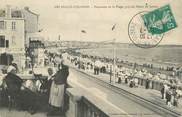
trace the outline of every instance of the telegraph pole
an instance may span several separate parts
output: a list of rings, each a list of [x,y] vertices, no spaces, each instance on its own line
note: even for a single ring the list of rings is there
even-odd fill
[[[114,83],[116,82],[116,51],[115,42],[115,38],[113,41],[113,71]]]
[[[115,43],[116,39],[114,37],[113,42],[113,72],[114,84],[116,81],[116,50]],[[114,32],[116,25],[115,23],[112,27],[112,31]]]
[[[79,44],[80,42],[79,46],[80,44],[80,48],[79,61],[79,70],[81,66],[81,60],[80,62],[81,56],[81,35],[82,33],[86,34],[87,32],[85,30],[81,30],[80,36],[80,40]]]

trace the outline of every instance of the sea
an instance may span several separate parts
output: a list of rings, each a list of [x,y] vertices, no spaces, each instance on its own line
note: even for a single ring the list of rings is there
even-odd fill
[[[113,58],[114,56],[114,51],[115,53],[115,57],[125,61],[140,63],[150,63],[155,64],[160,66],[163,65],[172,66],[176,66],[181,67],[182,63],[182,46],[166,45],[168,46],[160,46],[152,48],[142,48],[133,46],[129,47],[128,46],[126,47],[118,46],[120,47],[115,47],[115,49],[112,47],[102,47],[83,49],[81,51],[82,53],[94,56],[98,56],[103,57]]]

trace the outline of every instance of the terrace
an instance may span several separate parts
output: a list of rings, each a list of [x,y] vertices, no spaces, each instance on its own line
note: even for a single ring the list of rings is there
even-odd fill
[[[51,116],[49,117],[112,117],[114,113],[120,113],[120,111],[118,109],[97,97],[91,94],[85,90],[81,88],[79,88],[74,84],[70,84],[70,88],[67,89],[66,94],[67,99],[69,99],[68,103],[67,103],[66,107],[68,107],[65,115]],[[23,110],[17,107],[16,104],[10,105],[9,106],[10,102],[9,103],[7,99],[5,102],[2,98],[4,97],[3,91],[1,86],[0,91],[0,117],[25,117],[23,116],[30,117],[46,117],[47,115],[48,106],[46,102],[47,100],[46,94],[38,92],[29,87],[23,90],[22,91],[23,96],[22,94],[21,100],[25,100],[27,98],[31,99],[29,100],[30,102],[23,101],[26,103],[34,103],[34,101],[36,101],[36,112],[32,112],[29,110]],[[37,78],[33,78],[30,76],[24,76],[24,85],[25,85],[27,81],[34,83]],[[28,95],[26,91],[26,90],[30,91]],[[41,77],[41,79],[44,79],[44,77]],[[35,97],[37,97],[36,100],[35,99]]]

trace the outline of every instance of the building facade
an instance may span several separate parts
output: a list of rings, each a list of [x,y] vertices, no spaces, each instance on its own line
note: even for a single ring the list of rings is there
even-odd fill
[[[35,38],[35,34],[34,36],[35,33],[37,38],[38,26],[38,21],[39,15],[34,13],[30,11],[28,7],[23,8],[25,9],[12,8],[11,6],[7,6],[4,8],[0,8],[0,65],[8,65],[12,63],[12,62],[17,64],[20,70],[24,68],[25,68],[26,54],[26,48],[29,47],[29,44],[32,38]]]
[[[1,9],[0,10],[0,64],[4,65],[8,65],[13,62],[17,64],[19,68],[23,68],[24,67],[25,57],[25,45],[25,29],[24,31],[25,24],[25,20],[21,11],[21,10],[11,8],[10,6],[5,7],[7,8]],[[4,55],[6,56],[3,56]]]
[[[32,40],[36,40],[37,38],[41,38],[39,34],[38,35],[39,31],[39,26],[38,28],[39,24],[39,15],[31,11],[30,11],[29,7],[24,7],[26,8],[22,9],[22,12],[24,16],[25,22],[25,38],[26,36],[25,41],[25,46],[28,47],[29,47],[30,41]]]

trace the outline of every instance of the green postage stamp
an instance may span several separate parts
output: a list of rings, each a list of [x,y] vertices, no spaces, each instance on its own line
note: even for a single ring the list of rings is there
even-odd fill
[[[142,16],[143,21],[144,19],[144,24],[146,27],[149,33],[154,34],[161,34],[166,32],[177,27],[177,25],[171,9],[170,5],[166,5],[162,7],[150,12],[143,15]]]

